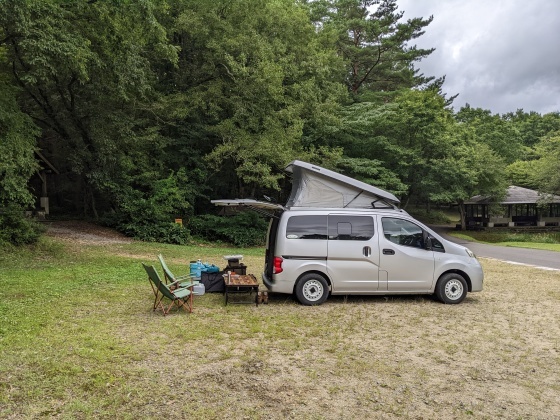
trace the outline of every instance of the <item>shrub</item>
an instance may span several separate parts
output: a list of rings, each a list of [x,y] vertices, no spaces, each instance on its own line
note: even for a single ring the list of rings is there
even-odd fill
[[[451,223],[451,219],[445,212],[438,210],[432,210],[428,211],[424,209],[418,208],[412,208],[407,210],[411,215],[422,222],[426,224],[447,224]]]
[[[261,246],[265,245],[268,222],[257,214],[252,212],[243,212],[232,216],[201,215],[191,218],[188,225],[192,234],[210,241],[220,241],[230,243],[239,247]]]
[[[179,224],[174,223],[174,219],[178,215],[190,212],[189,191],[185,187],[187,180],[183,170],[170,175],[166,178],[153,181],[152,190],[144,191],[127,187],[121,187],[117,190],[118,204],[115,212],[104,216],[104,222],[127,235],[144,241],[183,244],[187,243],[190,235],[188,230]]]
[[[13,244],[17,246],[27,244],[36,243],[44,229],[40,224],[35,221],[26,217],[23,210],[16,206],[12,206],[0,211],[0,244],[5,243]]]

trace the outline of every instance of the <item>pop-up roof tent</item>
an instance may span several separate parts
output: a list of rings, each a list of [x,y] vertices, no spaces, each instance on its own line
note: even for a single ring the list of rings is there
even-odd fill
[[[285,207],[351,208],[374,208],[387,207],[394,208],[400,201],[391,193],[365,183],[327,169],[301,161],[295,160],[286,167],[286,171],[293,174],[291,195]]]
[[[400,201],[391,193],[365,183],[327,169],[301,161],[295,160],[284,169],[292,175],[292,191],[286,206],[249,199],[219,200],[212,200],[212,204],[226,206],[244,206],[255,209],[266,210],[271,210],[295,207],[336,208],[395,208]]]

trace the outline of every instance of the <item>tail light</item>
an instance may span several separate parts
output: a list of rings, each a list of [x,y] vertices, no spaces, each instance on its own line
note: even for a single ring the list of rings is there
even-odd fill
[[[278,274],[282,272],[283,270],[282,266],[283,260],[281,257],[274,257],[273,262],[273,274]]]

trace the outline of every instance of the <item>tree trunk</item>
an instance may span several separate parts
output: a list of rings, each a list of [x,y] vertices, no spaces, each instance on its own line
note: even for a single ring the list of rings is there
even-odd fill
[[[459,200],[458,202],[458,206],[460,215],[461,226],[461,230],[466,230],[466,218],[464,201],[463,200]]]

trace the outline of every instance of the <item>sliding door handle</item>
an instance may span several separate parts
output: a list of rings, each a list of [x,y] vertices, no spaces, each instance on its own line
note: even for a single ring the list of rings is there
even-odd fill
[[[386,255],[394,255],[395,253],[395,251],[391,249],[383,249],[383,254]]]

